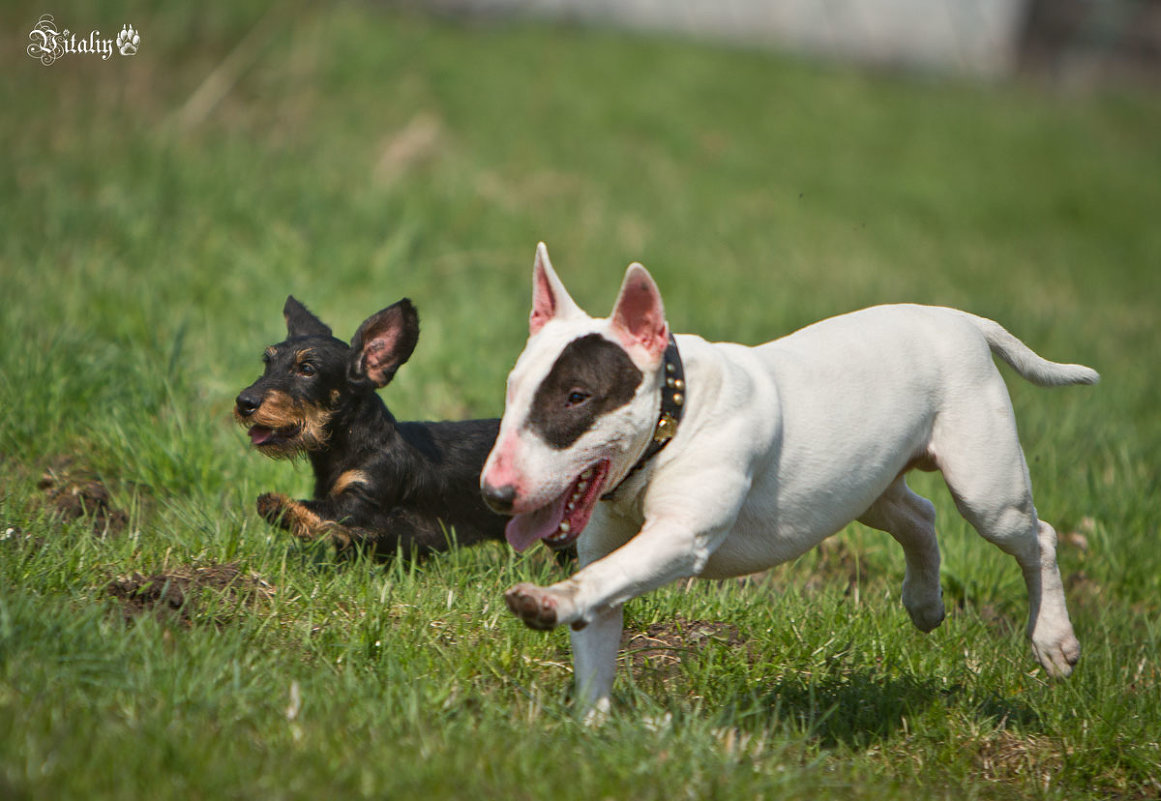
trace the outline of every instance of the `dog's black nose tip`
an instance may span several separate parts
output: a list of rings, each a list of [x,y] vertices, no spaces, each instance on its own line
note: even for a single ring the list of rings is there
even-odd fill
[[[236,409],[239,415],[246,417],[250,416],[258,409],[261,404],[260,399],[246,393],[242,393],[236,399]]]
[[[504,485],[500,487],[494,487],[484,482],[482,486],[482,494],[485,501],[492,510],[500,514],[510,514],[516,497],[516,488],[512,485]]]

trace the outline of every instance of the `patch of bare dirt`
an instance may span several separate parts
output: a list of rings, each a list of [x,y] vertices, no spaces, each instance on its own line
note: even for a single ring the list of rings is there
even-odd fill
[[[102,537],[119,535],[126,529],[129,519],[127,513],[113,506],[108,488],[92,471],[78,465],[71,459],[66,457],[55,461],[42,475],[36,486],[46,494],[45,502],[54,516],[68,522],[84,519],[88,520],[94,535]]]
[[[1061,770],[1064,750],[1060,744],[1043,738],[1017,734],[1002,730],[978,740],[974,757],[981,775],[992,781],[1008,783],[1020,778],[1031,779],[1047,790]]]
[[[983,623],[991,630],[1003,635],[1007,635],[1018,629],[1021,625],[1021,621],[1009,614],[1007,610],[996,604],[986,603],[978,607],[977,612]]]
[[[731,648],[748,649],[747,641],[735,625],[716,621],[686,620],[680,619],[652,624],[643,631],[625,631],[622,637],[621,648],[624,658],[633,669],[647,668],[659,672],[667,677],[677,675],[683,663],[689,659],[697,659],[698,652],[715,643]]]
[[[153,614],[188,626],[202,604],[212,604],[218,613],[214,622],[223,623],[238,609],[271,599],[277,590],[256,573],[243,571],[236,562],[195,567],[184,566],[146,576],[138,572],[111,581],[105,588],[106,594],[120,601],[125,618],[128,622],[143,614]]]
[[[808,580],[804,589],[808,592],[818,592],[828,585],[845,582],[846,586],[845,594],[849,595],[868,580],[866,566],[858,553],[842,538],[833,537],[822,541],[816,548],[819,558],[816,569]]]

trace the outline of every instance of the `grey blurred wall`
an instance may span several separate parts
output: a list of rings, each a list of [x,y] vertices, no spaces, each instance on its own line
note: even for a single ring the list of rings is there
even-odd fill
[[[753,45],[772,45],[786,50],[871,65],[991,78],[1019,72],[1035,73],[1063,84],[1087,84],[1132,81],[1161,86],[1161,0],[394,0],[399,3],[457,15],[482,16],[525,16],[662,31]]]
[[[425,5],[448,11],[500,15],[520,14],[586,22],[608,22],[630,27],[669,31],[752,44],[769,43],[787,49],[885,66],[932,69],[985,76],[1007,74],[1018,62],[1018,48],[1027,8],[1027,0],[433,0]]]

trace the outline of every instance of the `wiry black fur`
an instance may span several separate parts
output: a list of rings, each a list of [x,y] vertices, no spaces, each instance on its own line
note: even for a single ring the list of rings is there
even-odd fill
[[[271,456],[307,455],[315,474],[314,498],[300,501],[269,493],[258,498],[259,513],[269,521],[306,539],[329,537],[341,545],[360,543],[380,555],[419,555],[448,549],[453,540],[461,546],[503,538],[506,519],[488,510],[481,497],[478,477],[499,430],[498,418],[455,422],[398,422],[376,392],[410,356],[418,337],[418,314],[406,298],[372,316],[361,325],[350,346],[332,336],[330,329],[291,296],[284,307],[288,338],[266,350],[264,375],[236,398],[235,418],[251,429],[255,445]],[[313,417],[323,421],[311,435],[295,421]]]

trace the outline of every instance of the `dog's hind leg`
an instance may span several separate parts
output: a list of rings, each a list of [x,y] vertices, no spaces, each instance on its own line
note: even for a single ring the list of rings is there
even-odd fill
[[[913,492],[907,485],[904,477],[900,475],[858,520],[868,526],[891,534],[904,549],[906,569],[902,590],[902,601],[916,627],[925,633],[939,626],[945,616],[940,580],[940,555],[935,528],[935,510],[931,502]]]
[[[1001,378],[997,372],[994,380],[980,387],[981,393],[941,413],[932,437],[936,460],[960,511],[982,536],[1014,557],[1022,569],[1029,597],[1029,619],[1026,632],[1038,660],[1051,676],[1067,677],[1080,656],[1080,647],[1068,615],[1062,581],[1056,559],[1056,531],[1039,519],[1033,502],[1029,473],[1017,436],[1014,414]]]

